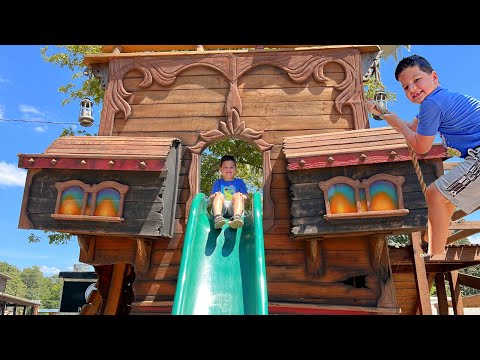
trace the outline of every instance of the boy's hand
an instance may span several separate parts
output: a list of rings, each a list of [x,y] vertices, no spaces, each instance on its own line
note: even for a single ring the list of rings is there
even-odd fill
[[[380,116],[383,114],[383,113],[379,107],[377,102],[373,100],[369,100],[365,102],[365,105],[368,112],[373,115]]]

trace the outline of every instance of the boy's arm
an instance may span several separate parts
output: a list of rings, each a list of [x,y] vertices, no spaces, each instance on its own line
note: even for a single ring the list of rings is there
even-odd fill
[[[243,179],[239,179],[241,180],[241,185],[239,191],[242,195],[244,201],[246,201],[248,198],[248,191],[245,182],[244,183]]]
[[[218,181],[215,181],[212,186],[212,189],[209,198],[210,199],[212,200],[218,193],[221,193],[220,188]]]
[[[398,132],[402,134],[407,142],[416,153],[423,154],[427,153],[431,149],[436,135],[430,136],[419,135],[416,131],[418,124],[418,119],[416,118],[410,123],[403,121],[397,114],[393,113],[383,114],[383,119],[391,126],[397,130]]]
[[[408,127],[413,131],[417,131],[416,130],[418,126],[418,118],[416,117],[411,121],[413,122],[407,123],[409,122],[405,122]]]

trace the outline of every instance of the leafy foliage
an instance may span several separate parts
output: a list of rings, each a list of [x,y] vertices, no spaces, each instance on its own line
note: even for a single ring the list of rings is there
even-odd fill
[[[397,100],[396,95],[396,93],[388,91],[385,87],[383,83],[384,82],[379,81],[374,77],[372,76],[368,81],[364,83],[364,95],[365,99],[369,100],[370,99],[374,99],[375,94],[376,92],[381,90],[381,91],[385,92],[386,98],[389,101],[395,101]]]
[[[68,233],[63,233],[51,231],[44,230],[44,233],[48,235],[47,236],[49,240],[49,244],[54,244],[58,245],[61,244],[65,244],[72,239],[75,235]],[[33,233],[29,233],[28,239],[29,243],[37,243],[41,241],[41,238],[37,235]]]
[[[86,66],[83,64],[84,54],[89,54],[100,53],[101,49],[101,45],[58,45],[54,46],[46,46],[41,49],[41,56],[45,61],[59,66],[63,68],[66,67],[73,72],[72,78],[72,82],[62,86],[57,90],[69,96],[62,101],[62,105],[70,103],[74,99],[80,100],[86,97],[90,98],[95,104],[100,104],[103,99],[104,91],[101,87],[100,80],[92,76],[80,83],[80,87],[77,85],[80,78],[85,75],[84,72]]]
[[[64,128],[61,134],[60,133],[60,137],[65,136],[76,136],[74,135],[83,136],[89,136],[93,135],[91,134],[86,131],[82,129],[77,130],[75,131],[71,126],[67,128]]]
[[[388,245],[397,247],[404,246],[410,244],[410,238],[409,234],[402,234],[398,235],[387,236]]]

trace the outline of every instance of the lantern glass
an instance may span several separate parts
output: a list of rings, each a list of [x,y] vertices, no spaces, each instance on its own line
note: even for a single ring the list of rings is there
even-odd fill
[[[93,116],[92,101],[88,98],[83,98],[80,104],[80,110],[79,121],[80,125],[87,127],[92,126],[94,121]]]
[[[387,102],[387,97],[386,93],[383,90],[379,89],[381,90],[377,90],[374,96],[374,100],[376,101],[378,105],[383,111],[387,111],[387,106],[388,100]]]

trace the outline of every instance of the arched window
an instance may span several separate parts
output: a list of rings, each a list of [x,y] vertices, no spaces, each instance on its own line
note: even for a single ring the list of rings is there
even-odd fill
[[[326,210],[325,219],[353,218],[366,217],[378,217],[401,216],[408,214],[409,210],[404,208],[402,188],[405,178],[401,176],[395,176],[387,174],[378,174],[363,180],[355,180],[342,176],[338,176],[318,184],[324,194]]]
[[[57,182],[55,186],[58,192],[55,213],[50,215],[52,218],[60,220],[82,220],[112,222],[120,222],[125,219],[122,218],[124,199],[129,187],[125,185],[112,181],[105,181],[101,183],[92,185],[86,184],[78,180],[71,180],[64,182]]]

